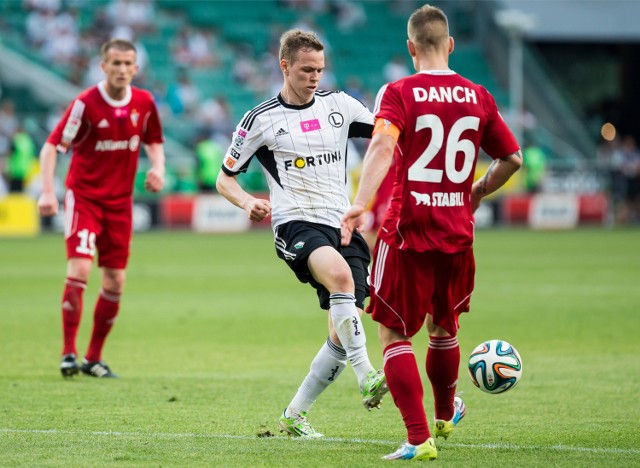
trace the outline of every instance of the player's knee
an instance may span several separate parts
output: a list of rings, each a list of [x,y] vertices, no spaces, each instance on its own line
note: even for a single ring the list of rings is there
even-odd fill
[[[117,293],[121,293],[124,287],[126,279],[126,274],[124,269],[113,269],[105,268],[103,274],[102,287],[107,290]]]
[[[92,266],[92,262],[90,259],[78,258],[73,258],[69,260],[67,267],[67,277],[76,279],[81,281],[88,282]]]
[[[353,292],[355,287],[351,271],[346,263],[343,265],[336,265],[330,272],[329,276],[331,284],[325,286],[329,291],[348,292]]]

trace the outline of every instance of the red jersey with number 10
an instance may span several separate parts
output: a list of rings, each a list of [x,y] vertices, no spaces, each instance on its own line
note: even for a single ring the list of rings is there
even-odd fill
[[[77,195],[104,203],[117,202],[132,196],[140,149],[141,144],[163,143],[163,136],[160,121],[152,95],[148,92],[132,86],[128,87],[125,98],[117,101],[109,97],[104,87],[106,83],[102,82],[82,92],[71,104],[47,141],[57,147],[59,151],[65,152],[72,146],[72,157],[65,185]]]
[[[518,151],[519,147],[513,135],[500,115],[494,99],[486,89],[451,71],[431,71],[418,73],[384,86],[378,93],[376,117],[393,123],[401,131],[395,153],[396,173],[391,203],[378,235],[389,245],[403,250],[457,252],[471,248],[473,241],[474,221],[470,199],[470,194],[480,147],[492,158],[502,158]]]

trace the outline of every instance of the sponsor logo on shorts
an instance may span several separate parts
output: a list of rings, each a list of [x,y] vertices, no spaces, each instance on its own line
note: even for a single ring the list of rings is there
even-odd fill
[[[299,249],[303,248],[303,247],[305,244],[304,240],[299,242],[294,245],[294,248]]]

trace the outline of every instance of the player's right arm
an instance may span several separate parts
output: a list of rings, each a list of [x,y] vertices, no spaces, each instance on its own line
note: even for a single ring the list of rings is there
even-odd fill
[[[236,180],[236,176],[227,175],[222,169],[217,176],[216,187],[217,191],[233,204],[241,208],[246,212],[249,219],[253,221],[261,221],[271,214],[271,206],[268,200],[261,199],[254,197],[243,189]]]
[[[39,211],[42,216],[52,216],[57,214],[59,204],[54,191],[54,176],[57,158],[57,147],[47,141],[43,146],[40,153],[40,160],[42,184],[42,190],[38,202],[38,207]]]

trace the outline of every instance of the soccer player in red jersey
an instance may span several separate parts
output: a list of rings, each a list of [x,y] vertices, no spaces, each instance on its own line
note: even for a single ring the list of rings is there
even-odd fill
[[[475,266],[473,253],[474,223],[473,213],[483,197],[501,187],[522,165],[522,157],[518,144],[499,113],[494,99],[486,89],[458,75],[448,67],[448,57],[455,47],[449,34],[447,18],[440,9],[426,5],[413,12],[408,23],[408,48],[417,73],[384,86],[378,94],[374,135],[365,157],[361,182],[352,207],[342,218],[342,242],[348,242],[354,229],[362,227],[364,209],[387,172],[395,153],[395,182],[390,206],[380,230],[374,253],[371,278],[371,301],[367,310],[379,324],[379,337],[384,350],[384,369],[391,394],[402,415],[408,434],[408,441],[386,459],[435,459],[437,450],[428,426],[423,400],[423,386],[410,340],[425,324],[430,338],[426,361],[426,372],[433,390],[435,407],[435,436],[448,437],[465,413],[464,402],[455,395],[460,357],[457,335],[459,314],[468,310],[474,282]],[[494,160],[487,171],[475,184],[473,176],[480,147]]]
[[[111,39],[101,47],[102,67],[106,79],[81,93],[71,104],[41,150],[42,193],[37,204],[42,216],[54,216],[58,210],[58,201],[54,193],[53,182],[58,150],[63,153],[72,147],[72,157],[66,180],[64,222],[67,257],[67,275],[62,301],[63,345],[60,371],[64,377],[72,376],[80,372],[95,377],[117,377],[101,359],[104,344],[118,313],[120,300],[124,285],[132,231],[133,184],[137,169],[140,146],[144,145],[151,167],[146,175],[145,188],[152,192],[159,192],[164,185],[165,165],[162,128],[153,97],[149,92],[130,86],[137,69],[135,46],[127,40]],[[102,286],[94,311],[93,329],[88,349],[80,365],[77,361],[76,339],[83,308],[83,297],[96,251],[98,255],[98,264],[102,269]]]

